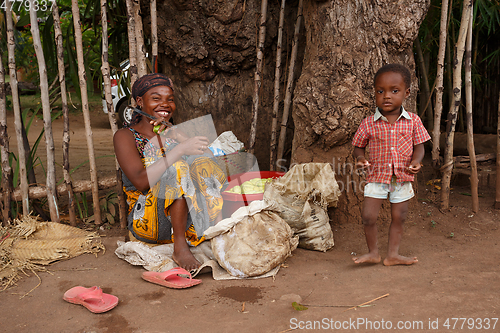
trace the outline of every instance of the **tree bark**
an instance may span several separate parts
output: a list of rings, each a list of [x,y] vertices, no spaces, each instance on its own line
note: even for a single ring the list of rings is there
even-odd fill
[[[307,32],[306,43],[307,54],[304,59],[302,73],[297,82],[294,92],[294,105],[292,114],[295,128],[292,149],[292,163],[317,162],[332,163],[342,192],[337,208],[331,212],[331,219],[337,223],[352,223],[360,218],[361,205],[364,180],[353,172],[352,146],[350,140],[364,117],[374,113],[373,80],[375,72],[383,65],[389,63],[402,63],[414,74],[413,41],[417,37],[419,27],[426,14],[430,4],[429,0],[377,1],[367,1],[334,0],[329,2],[310,1],[304,2],[304,25]],[[413,76],[410,96],[403,105],[408,112],[415,112],[417,79]]]
[[[256,136],[258,115],[259,105],[259,95],[262,82],[262,73],[264,53],[264,45],[266,34],[267,6],[267,0],[262,0],[261,7],[260,23],[258,43],[257,48],[257,58],[254,82],[254,91],[252,109],[252,121],[250,131],[250,135],[249,139],[248,148],[249,153],[254,153],[255,140]]]
[[[295,67],[296,65],[298,50],[300,27],[301,27],[303,14],[303,0],[299,0],[297,16],[295,27],[293,43],[292,44],[292,49],[289,68],[287,84],[285,95],[284,106],[281,125],[280,130],[280,134],[277,151],[277,161],[281,161],[283,157],[286,135],[290,108],[291,106],[294,82]]]
[[[10,210],[11,202],[10,197],[12,190],[12,169],[9,163],[9,139],[7,129],[7,118],[6,95],[5,69],[3,65],[3,61],[0,61],[0,149],[2,173],[1,185],[5,200],[1,202],[2,225],[7,226],[10,222]],[[0,48],[0,59],[3,59],[3,50]]]
[[[472,107],[473,103],[471,70],[472,72],[472,40],[473,36],[472,32],[473,24],[473,12],[471,9],[467,35],[465,58],[465,79],[466,101],[467,136],[467,146],[470,158],[471,174],[470,178],[471,188],[472,208],[472,212],[477,213],[479,209],[478,188],[478,180],[476,156],[474,145],[473,128],[473,112]]]
[[[285,12],[285,8],[286,0],[282,0],[281,4],[279,20],[278,32],[278,36],[276,50],[275,80],[274,81],[274,99],[273,104],[272,125],[271,132],[270,155],[270,170],[272,171],[276,170],[276,158],[277,150],[276,139],[278,118],[280,97],[281,68],[282,43],[283,35],[283,29]]]
[[[111,86],[108,47],[108,36],[106,0],[100,0],[101,10],[102,38],[102,65],[101,70],[103,75],[105,98],[107,106],[109,120],[113,136],[118,129],[116,112],[114,110],[112,100]],[[116,169],[116,177],[118,201],[120,225],[123,230],[127,227],[127,223],[126,219],[127,209],[123,191],[123,185],[121,172],[119,164],[115,157]]]
[[[69,111],[67,97],[67,93],[65,81],[65,75],[64,54],[63,39],[58,8],[58,6],[53,6],[54,29],[57,52],[58,76],[61,93],[62,111],[64,120],[63,135],[63,175],[66,185],[68,200],[68,209],[70,224],[72,226],[76,226],[76,219],[74,195],[72,185],[72,181],[70,175],[69,152],[70,137],[69,124]]]
[[[439,45],[437,64],[435,95],[434,125],[432,132],[432,165],[436,170],[439,166],[439,153],[441,117],[442,113],[444,88],[443,84],[444,80],[444,62],[445,58],[448,24],[448,0],[442,1],[440,26]]]
[[[19,99],[19,94],[18,89],[15,56],[15,45],[13,29],[12,13],[8,5],[7,5],[5,17],[6,17],[8,52],[9,64],[10,82],[15,123],[15,129],[18,148],[19,172],[20,187],[22,195],[22,203],[23,215],[27,216],[30,212],[29,208],[28,183],[27,179],[26,160],[23,140],[22,137],[22,120]]]
[[[72,0],[72,9],[75,34],[75,41],[77,53],[78,71],[82,102],[82,108],[86,132],[86,137],[89,156],[90,172],[92,187],[93,207],[95,224],[99,226],[102,222],[99,199],[98,185],[97,172],[91,126],[88,102],[85,66],[84,67],[83,47],[81,26],[80,19],[80,14],[77,0]]]
[[[454,101],[450,108],[448,115],[447,133],[444,158],[442,183],[441,198],[441,209],[445,210],[449,208],[449,197],[451,177],[453,168],[453,145],[454,133],[461,99],[462,73],[462,64],[470,15],[472,8],[471,0],[464,0],[462,12],[462,16],[458,40],[455,46],[454,56],[453,83]]]

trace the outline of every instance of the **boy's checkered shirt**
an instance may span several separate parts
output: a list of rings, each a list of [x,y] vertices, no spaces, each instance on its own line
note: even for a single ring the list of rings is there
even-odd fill
[[[402,111],[400,116],[396,122],[390,124],[377,108],[375,114],[364,119],[355,134],[352,143],[355,147],[368,148],[369,154],[369,161],[371,165],[368,169],[366,182],[376,182],[389,184],[394,174],[397,182],[414,181],[414,175],[408,172],[408,168],[411,162],[413,153],[413,146],[429,141],[430,137],[421,120],[418,115],[406,112],[402,106]]]

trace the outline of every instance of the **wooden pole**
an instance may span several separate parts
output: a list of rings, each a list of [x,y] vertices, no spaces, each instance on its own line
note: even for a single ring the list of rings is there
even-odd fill
[[[427,103],[431,96],[431,90],[429,85],[428,70],[425,62],[424,57],[419,38],[417,37],[414,42],[417,53],[418,59],[421,75],[421,81],[420,86],[422,87],[421,102],[421,109],[419,115],[422,119],[425,115],[429,130],[431,130],[433,125],[433,115],[432,104]]]
[[[478,188],[478,180],[476,156],[474,147],[473,124],[472,97],[472,80],[471,76],[472,64],[472,40],[473,36],[472,32],[473,24],[473,12],[471,9],[466,43],[465,62],[465,88],[467,129],[467,147],[470,159],[471,173],[470,180],[471,186],[472,208],[472,212],[477,213],[479,209]]]
[[[495,207],[496,209],[500,209],[500,92],[499,90],[498,110],[497,131],[497,143],[496,164],[496,194]]]
[[[73,182],[73,193],[78,193],[91,191],[93,187],[92,181],[88,180],[78,180]],[[45,186],[33,186],[29,188],[29,194],[30,198],[35,199],[43,198],[47,196]],[[116,186],[116,177],[112,176],[98,180],[98,189],[103,190]],[[19,188],[14,190],[11,194],[11,200],[16,201],[22,201],[22,195]],[[67,188],[65,184],[61,184],[56,187],[57,195],[63,195],[67,194]],[[0,193],[0,200],[5,200],[4,195]]]
[[[139,78],[147,74],[146,53],[143,35],[143,29],[142,18],[140,15],[140,0],[133,0],[134,15],[135,25],[136,49],[137,53],[137,60],[138,72]]]
[[[280,97],[280,89],[281,67],[282,42],[283,36],[283,29],[285,12],[285,8],[286,0],[282,0],[281,4],[279,22],[276,55],[275,77],[274,86],[274,98],[272,118],[271,142],[270,147],[270,170],[272,171],[276,170],[276,157],[277,151],[276,136],[277,130],[278,116]]]
[[[3,61],[0,61],[0,150],[2,170],[2,174],[1,185],[5,200],[1,204],[2,225],[7,226],[10,222],[10,208],[11,202],[10,197],[12,190],[12,169],[9,163],[9,139],[7,129],[7,119],[6,96],[5,69],[3,65]],[[3,51],[0,47],[0,59],[3,59]]]
[[[135,31],[136,27],[134,15],[134,5],[132,0],[126,0],[127,14],[128,21],[127,22],[127,27],[129,46],[129,62],[130,66],[129,67],[130,87],[132,87],[138,77],[137,58],[137,52],[136,33]],[[130,102],[134,106],[136,105],[134,99]]]
[[[295,26],[294,36],[289,69],[287,86],[285,95],[284,108],[281,125],[280,132],[277,154],[277,161],[281,160],[283,156],[286,136],[287,125],[292,98],[295,66],[298,52],[298,45],[300,28],[303,14],[303,0],[299,0],[297,18]]]
[[[75,41],[77,53],[78,71],[82,102],[82,108],[86,132],[86,137],[89,156],[90,172],[92,187],[93,207],[95,224],[98,225],[102,224],[101,213],[100,208],[98,186],[97,171],[95,157],[90,118],[88,103],[87,87],[86,80],[87,81],[84,63],[82,35],[80,19],[80,14],[78,4],[78,0],[72,0],[72,10],[75,35]]]
[[[116,112],[114,110],[112,101],[111,88],[110,72],[108,48],[108,40],[107,33],[108,35],[106,0],[100,0],[101,10],[102,38],[102,65],[101,70],[103,75],[105,98],[107,106],[109,120],[113,136],[118,129]],[[127,227],[127,210],[126,203],[123,191],[123,185],[120,167],[115,156],[116,174],[117,190],[120,221],[120,225],[123,230]]]
[[[61,93],[62,110],[64,122],[63,133],[63,175],[66,185],[68,200],[68,209],[70,224],[72,226],[76,226],[76,219],[74,195],[72,185],[72,181],[70,175],[69,152],[70,135],[69,126],[69,112],[65,79],[64,50],[63,43],[63,39],[58,8],[58,6],[54,4],[52,11],[54,22],[55,41],[57,50],[58,76]]]
[[[453,167],[453,147],[454,133],[457,120],[457,116],[461,101],[462,71],[462,64],[468,27],[470,16],[470,12],[472,9],[472,0],[464,0],[463,5],[461,22],[458,40],[455,46],[454,56],[453,83],[454,101],[450,107],[448,115],[447,134],[446,139],[444,159],[441,196],[441,210],[449,209],[449,197],[451,178]]]
[[[10,82],[14,115],[15,128],[18,150],[19,172],[20,187],[22,195],[22,205],[23,215],[26,216],[30,213],[29,208],[28,183],[27,179],[26,160],[23,138],[22,137],[22,120],[19,99],[18,86],[15,57],[15,43],[14,39],[12,15],[9,5],[6,5],[6,18],[7,34],[9,66]]]
[[[447,15],[448,17],[448,0],[442,1],[440,26],[439,45],[437,64],[437,69],[435,89],[435,99],[434,122],[432,133],[432,164],[435,170],[439,167],[439,159],[440,151],[439,147],[440,139],[440,130],[443,102],[444,84],[443,86],[444,78],[444,64],[446,49],[448,22]]]
[[[56,180],[55,173],[55,152],[52,127],[50,101],[49,97],[47,71],[40,36],[37,18],[37,11],[35,10],[35,6],[30,6],[30,12],[31,32],[39,70],[40,80],[41,99],[43,114],[44,132],[47,156],[47,174],[46,176],[47,200],[49,208],[50,216],[52,222],[60,222],[59,212],[57,205]]]
[[[249,138],[248,149],[249,153],[253,153],[255,144],[256,136],[259,102],[259,97],[260,89],[262,82],[262,73],[263,61],[264,55],[263,55],[266,32],[267,8],[268,0],[262,0],[261,4],[260,27],[259,32],[259,36],[257,48],[257,57],[255,74],[254,81],[254,92],[252,110],[252,120]]]
[[[156,73],[158,72],[158,63],[157,65],[158,57],[158,44],[157,21],[157,4],[156,0],[151,0],[150,4],[151,20],[151,27],[152,49],[152,62],[153,72]]]

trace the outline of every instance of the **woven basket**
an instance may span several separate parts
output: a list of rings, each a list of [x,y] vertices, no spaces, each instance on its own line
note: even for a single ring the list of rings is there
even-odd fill
[[[256,163],[256,157],[250,153],[242,152],[238,152],[230,154],[221,156],[214,157],[217,163],[226,175],[226,176],[230,176],[234,174],[244,173],[252,169]]]

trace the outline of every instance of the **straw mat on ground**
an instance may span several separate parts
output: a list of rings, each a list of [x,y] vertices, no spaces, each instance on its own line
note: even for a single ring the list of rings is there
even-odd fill
[[[51,222],[39,222],[35,217],[27,216],[20,220],[15,220],[12,226],[5,228],[0,227],[0,282],[4,290],[14,284],[21,278],[20,273],[26,274],[26,270],[35,271],[44,271],[47,269],[42,265],[47,265],[55,261],[72,258],[84,253],[90,253],[97,254],[101,250],[105,250],[98,234],[94,232],[90,232],[63,224]]]

